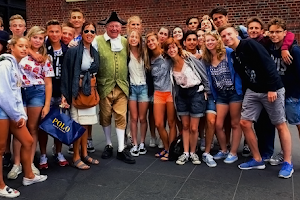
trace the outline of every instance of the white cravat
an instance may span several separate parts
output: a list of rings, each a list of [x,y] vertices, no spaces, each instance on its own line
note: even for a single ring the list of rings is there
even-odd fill
[[[111,46],[111,51],[116,52],[118,52],[122,50],[123,48],[123,46],[121,42],[121,37],[119,33],[118,37],[113,39],[108,36],[107,32],[104,33],[104,38],[106,41],[110,40]]]

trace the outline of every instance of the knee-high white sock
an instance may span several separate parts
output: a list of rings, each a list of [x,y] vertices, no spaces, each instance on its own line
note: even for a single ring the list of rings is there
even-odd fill
[[[105,133],[106,141],[107,145],[112,145],[111,138],[111,125],[110,125],[106,127],[103,127],[104,135]]]
[[[124,149],[125,132],[125,130],[120,129],[116,128],[116,130],[118,141],[118,152],[122,152]]]

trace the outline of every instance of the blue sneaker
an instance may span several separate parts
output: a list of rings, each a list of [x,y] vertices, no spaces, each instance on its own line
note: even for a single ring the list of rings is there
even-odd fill
[[[236,155],[234,156],[233,154],[229,153],[227,157],[224,161],[224,163],[230,164],[233,163],[238,160],[238,156]]]
[[[284,162],[282,167],[280,171],[279,170],[279,174],[278,177],[285,178],[290,178],[292,175],[294,171],[293,166],[293,164],[289,164],[288,162]]]
[[[263,160],[259,162],[256,161],[256,160],[252,158],[252,159],[247,162],[243,163],[237,166],[239,167],[239,168],[243,170],[256,169],[265,169],[265,164]]]
[[[223,152],[220,150],[217,154],[212,157],[216,160],[217,160],[225,158],[227,158],[227,157],[229,153],[227,150],[227,152]]]

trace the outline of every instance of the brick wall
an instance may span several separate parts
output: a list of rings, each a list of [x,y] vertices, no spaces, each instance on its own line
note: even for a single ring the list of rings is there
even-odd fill
[[[204,14],[208,14],[210,10],[217,6],[223,6],[227,8],[229,12],[229,19],[231,23],[238,24],[245,24],[247,18],[254,16],[259,16],[266,22],[272,17],[278,16],[287,21],[288,29],[296,34],[296,39],[300,42],[300,22],[299,18],[300,4],[300,0],[217,0],[143,0],[131,0],[127,1],[121,0],[89,0],[81,2],[76,2],[68,3],[64,0],[27,0],[26,3],[28,28],[34,25],[44,25],[48,19],[57,19],[63,22],[69,19],[69,10],[76,7],[80,7],[86,15],[87,19],[96,22],[108,16],[114,9],[124,20],[133,15],[137,15],[141,17],[143,21],[143,26],[146,32],[153,30],[155,31],[162,25],[172,28],[176,25],[180,25],[185,28],[185,21],[188,16],[195,15],[202,17]],[[98,26],[98,33],[103,33],[104,29],[103,26]]]

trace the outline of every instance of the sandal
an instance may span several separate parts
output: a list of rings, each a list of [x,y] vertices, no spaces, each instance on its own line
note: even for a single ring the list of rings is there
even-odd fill
[[[157,158],[161,158],[165,156],[164,155],[168,153],[168,151],[164,150],[160,152],[155,154],[156,159]]]
[[[14,198],[19,196],[20,194],[20,192],[7,186],[6,186],[2,189],[0,189],[0,197]]]
[[[100,162],[96,159],[93,159],[93,158],[89,156],[85,156],[83,159],[84,161],[90,164],[98,165],[99,163]]]
[[[73,162],[73,165],[72,166],[78,169],[85,170],[89,169],[91,167],[87,165],[83,162],[82,161],[81,159],[76,160],[78,161]]]
[[[166,152],[160,159],[163,161],[168,161],[169,159],[169,153],[167,150]]]

